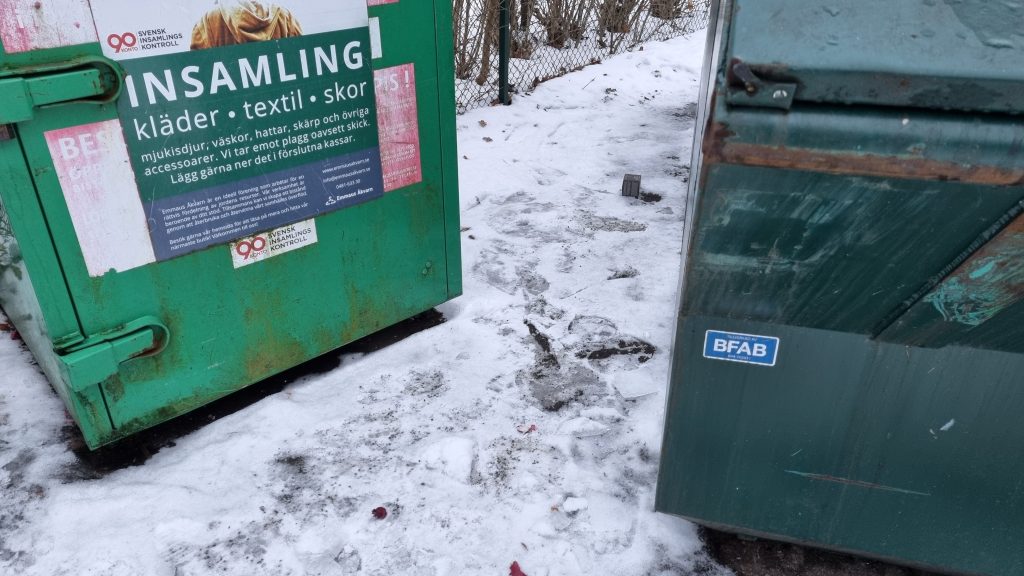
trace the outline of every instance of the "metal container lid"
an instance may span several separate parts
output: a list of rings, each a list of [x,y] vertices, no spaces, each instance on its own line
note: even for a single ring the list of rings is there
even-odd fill
[[[983,0],[734,0],[734,26],[729,44],[730,80],[734,86],[746,86],[751,105],[770,105],[773,95],[778,108],[788,108],[792,101],[1001,113],[1024,113],[1024,3]],[[763,82],[769,90],[751,89],[750,81]],[[791,95],[786,87],[795,88]]]

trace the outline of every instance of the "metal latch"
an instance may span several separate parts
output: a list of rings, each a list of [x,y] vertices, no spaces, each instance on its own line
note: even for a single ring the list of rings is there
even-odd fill
[[[9,124],[31,120],[35,114],[35,109],[42,106],[75,101],[88,101],[105,102],[116,98],[120,88],[120,77],[113,64],[100,60],[94,60],[86,62],[77,62],[70,66],[44,71],[35,71],[31,74],[0,78],[0,124]]]
[[[725,100],[732,105],[773,108],[789,110],[794,100],[797,84],[789,82],[772,82],[763,80],[755,74],[748,64],[735,58],[730,64],[728,82],[729,86]]]
[[[91,337],[60,353],[59,357],[69,385],[74,391],[82,391],[89,387],[102,382],[118,372],[120,364],[134,358],[158,354],[167,346],[169,339],[169,332],[166,326],[154,317],[145,317],[127,323],[120,328]]]

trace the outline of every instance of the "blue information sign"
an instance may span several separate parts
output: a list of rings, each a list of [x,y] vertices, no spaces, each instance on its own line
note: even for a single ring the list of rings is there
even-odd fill
[[[711,330],[707,330],[705,339],[703,356],[707,358],[767,366],[774,366],[776,362],[780,339],[776,337],[754,335]]]

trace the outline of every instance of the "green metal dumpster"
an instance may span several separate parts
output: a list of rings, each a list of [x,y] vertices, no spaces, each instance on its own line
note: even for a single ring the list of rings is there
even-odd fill
[[[1024,425],[1024,66],[1023,8],[1019,3],[972,1],[735,0],[714,5],[694,156],[680,301],[656,508],[719,529],[856,553],[946,572],[999,575],[1024,574]]]
[[[461,293],[450,2],[314,0],[279,3],[243,0],[54,0],[41,2],[0,0],[0,302],[93,448],[139,431],[425,310]]]

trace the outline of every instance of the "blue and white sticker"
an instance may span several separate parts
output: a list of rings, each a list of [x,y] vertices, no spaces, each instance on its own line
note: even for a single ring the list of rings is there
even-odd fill
[[[709,330],[706,332],[703,356],[710,359],[720,360],[767,366],[774,366],[776,362],[780,339],[775,337]]]

